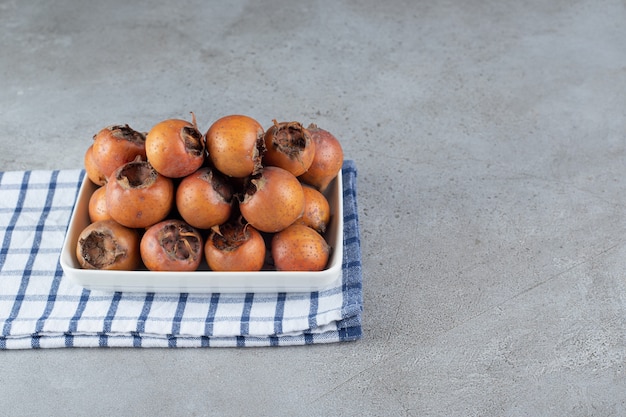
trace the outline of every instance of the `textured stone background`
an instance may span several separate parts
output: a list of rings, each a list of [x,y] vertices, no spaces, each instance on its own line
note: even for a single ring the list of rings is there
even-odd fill
[[[359,204],[364,264],[364,338],[357,343],[297,348],[227,350],[63,350],[3,352],[0,356],[0,408],[14,415],[88,415],[491,416],[620,416],[626,414],[626,182],[624,178],[626,158],[626,4],[622,0],[490,1],[280,1],[83,2],[72,0],[19,2],[0,0],[0,170],[78,168],[93,134],[108,124],[125,123],[144,131],[165,117],[189,118],[193,110],[202,130],[224,114],[244,113],[269,126],[273,118],[316,123],[336,134],[359,169]]]

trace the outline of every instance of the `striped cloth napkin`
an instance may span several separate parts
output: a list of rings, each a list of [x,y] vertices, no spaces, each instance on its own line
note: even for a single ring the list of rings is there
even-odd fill
[[[361,338],[362,286],[361,258],[356,196],[356,167],[354,161],[346,160],[343,167],[344,201],[344,249],[342,284],[312,293],[228,294],[224,293],[202,294],[175,293],[170,294],[109,292],[88,290],[74,284],[65,278],[59,262],[59,256],[79,187],[85,174],[83,170],[25,171],[0,172],[0,237],[2,244],[0,255],[0,349],[60,348],[65,347],[226,347],[299,345],[351,341]]]

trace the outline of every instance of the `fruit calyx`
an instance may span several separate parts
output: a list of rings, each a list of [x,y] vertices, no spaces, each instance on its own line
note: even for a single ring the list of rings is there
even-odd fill
[[[113,137],[120,139],[126,140],[138,144],[145,144],[146,135],[133,129],[127,124],[123,125],[115,125],[107,127]]]
[[[196,119],[195,114],[191,111],[192,117],[192,126],[184,126],[181,130],[180,136],[184,143],[185,148],[188,152],[194,156],[202,156],[205,150],[204,138],[198,128]]]
[[[256,141],[253,151],[252,159],[254,163],[253,171],[252,171],[251,175],[255,175],[262,171],[263,167],[263,163],[262,158],[266,151],[266,146],[264,138],[264,134],[263,130],[259,130]]]
[[[293,159],[298,159],[303,149],[312,141],[309,132],[297,121],[280,123],[273,119],[274,126],[272,128],[272,139],[271,144],[275,149]]]
[[[141,160],[139,156],[133,161],[128,163],[119,168],[115,175],[115,179],[123,189],[133,189],[148,188],[156,181],[158,174],[149,162]]]
[[[234,251],[247,241],[250,239],[250,233],[248,230],[248,224],[243,224],[241,217],[239,220],[227,223],[214,227],[212,230],[211,238],[215,247],[220,250],[225,251]]]
[[[262,170],[246,178],[244,182],[242,192],[238,195],[238,199],[240,203],[247,202],[256,192],[264,187],[267,182],[267,178],[262,175]]]
[[[115,238],[110,234],[99,231],[94,231],[83,239],[80,239],[79,244],[81,247],[82,258],[96,269],[103,269],[110,265],[113,265],[118,257],[125,256],[127,252],[121,248]]]
[[[171,259],[184,260],[190,259],[195,261],[200,251],[201,243],[196,232],[191,227],[182,222],[176,222],[165,225],[158,233],[158,240],[160,244]]]
[[[221,174],[215,170],[211,168],[207,168],[200,176],[200,178],[208,183],[212,186],[213,190],[217,192],[224,202],[229,203],[232,201],[233,196],[233,192],[232,187],[228,180]]]

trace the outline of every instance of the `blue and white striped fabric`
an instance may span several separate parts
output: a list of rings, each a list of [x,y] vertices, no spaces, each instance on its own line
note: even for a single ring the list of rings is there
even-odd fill
[[[311,293],[237,294],[170,294],[106,292],[85,290],[64,278],[59,258],[70,216],[84,174],[83,170],[29,171],[0,172],[0,238],[2,242],[0,257],[0,349],[60,348],[66,347],[226,347],[300,345],[358,340],[361,336],[362,288],[361,254],[356,199],[356,167],[354,161],[346,161],[343,168],[344,196],[344,252],[342,285]]]

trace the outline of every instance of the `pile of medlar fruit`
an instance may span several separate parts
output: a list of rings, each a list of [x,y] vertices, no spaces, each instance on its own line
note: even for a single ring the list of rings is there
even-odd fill
[[[312,124],[305,128],[300,122],[274,122],[266,130],[256,119],[243,115],[229,115],[216,120],[203,135],[192,112],[192,121],[170,119],[159,122],[146,133],[136,131],[126,124],[109,126],[99,131],[85,153],[84,162],[88,178],[98,186],[89,199],[89,217],[91,222],[80,234],[76,249],[77,260],[83,269],[132,270],[146,268],[152,271],[195,271],[204,259],[212,271],[257,271],[267,269],[281,271],[320,271],[326,267],[331,249],[324,236],[330,220],[330,208],[324,192],[342,168],[343,150],[338,140],[331,133]]]

